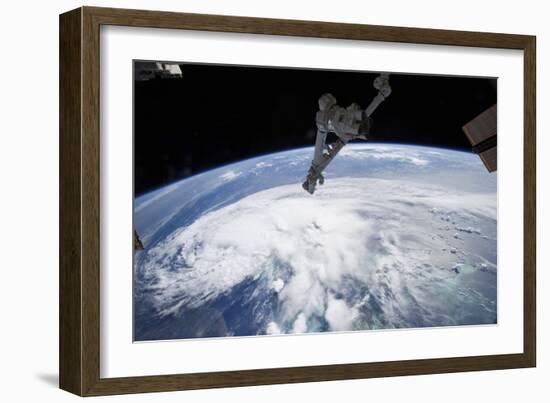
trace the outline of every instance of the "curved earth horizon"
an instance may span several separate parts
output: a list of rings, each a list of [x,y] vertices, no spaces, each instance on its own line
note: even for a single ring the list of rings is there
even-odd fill
[[[213,337],[243,336],[491,324],[497,324],[497,176],[487,172],[477,155],[453,150],[406,145],[355,143],[346,146],[325,172],[326,182],[311,196],[300,187],[311,163],[312,148],[301,148],[240,161],[182,180],[136,198],[134,205],[134,224],[145,250],[136,252],[134,260],[134,336],[136,341]]]

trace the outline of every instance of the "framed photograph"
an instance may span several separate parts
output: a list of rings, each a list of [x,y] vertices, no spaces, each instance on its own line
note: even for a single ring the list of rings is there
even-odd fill
[[[84,7],[60,15],[60,388],[82,396],[534,367],[536,362],[535,228],[535,36]]]

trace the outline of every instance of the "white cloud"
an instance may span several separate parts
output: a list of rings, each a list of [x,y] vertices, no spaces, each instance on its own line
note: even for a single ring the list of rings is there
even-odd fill
[[[275,292],[279,293],[283,288],[285,284],[283,280],[279,278],[272,283],[272,288]]]
[[[232,170],[230,170],[221,175],[219,177],[225,181],[229,181],[234,179],[238,177],[243,173],[238,171]]]
[[[425,166],[429,164],[429,158],[435,155],[433,152],[429,153],[424,151],[412,150],[408,149],[404,150],[400,148],[388,146],[383,146],[355,145],[355,147],[344,148],[340,153],[340,154],[349,158],[360,159],[391,160],[411,164],[417,166]]]
[[[292,333],[303,333],[307,332],[307,319],[304,313],[300,313],[297,317],[293,324]]]
[[[281,334],[281,331],[278,325],[274,322],[270,322],[267,327],[266,330],[266,334],[270,335],[274,335]]]
[[[332,181],[330,187],[322,187],[312,196],[303,191],[299,184],[282,186],[257,193],[201,217],[192,224],[175,232],[163,242],[148,251],[142,270],[153,294],[155,307],[162,316],[176,312],[182,307],[193,308],[213,300],[247,279],[267,278],[265,283],[258,282],[257,287],[275,290],[279,309],[276,320],[267,325],[266,332],[298,332],[315,331],[319,323],[316,318],[324,318],[333,330],[353,329],[362,307],[337,298],[348,283],[368,286],[370,296],[378,301],[389,326],[398,326],[414,300],[428,312],[447,300],[435,301],[431,289],[450,275],[453,255],[447,252],[452,246],[454,231],[441,231],[439,214],[453,215],[459,225],[469,227],[473,219],[494,225],[496,217],[496,195],[457,192],[434,186],[390,180],[340,178]],[[431,270],[429,283],[422,273]]]
[[[352,330],[354,321],[358,315],[357,309],[348,306],[344,300],[335,298],[331,295],[328,295],[327,308],[325,313],[325,317],[331,329],[335,331],[343,331]]]
[[[139,212],[144,208],[163,198],[174,191],[177,190],[180,185],[180,182],[175,182],[174,184],[168,185],[161,189],[153,192],[150,194],[142,196],[141,199],[142,201],[135,208],[135,213]]]

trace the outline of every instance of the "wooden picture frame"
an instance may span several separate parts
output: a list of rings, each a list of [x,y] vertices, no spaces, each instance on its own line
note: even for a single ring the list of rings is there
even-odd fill
[[[81,396],[103,395],[256,385],[334,380],[534,367],[536,363],[536,298],[535,275],[536,238],[535,87],[535,36],[364,25],[164,12],[85,7],[60,15],[60,303],[60,388]],[[100,228],[99,115],[100,29],[101,25],[111,25],[210,31],[229,33],[244,33],[442,45],[524,50],[524,240],[523,294],[524,302],[523,353],[496,355],[282,368],[115,378],[100,378],[100,291],[99,263]]]

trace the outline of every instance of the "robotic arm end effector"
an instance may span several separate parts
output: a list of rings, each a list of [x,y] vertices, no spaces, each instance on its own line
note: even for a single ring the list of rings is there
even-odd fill
[[[386,98],[391,94],[391,87],[389,83],[389,74],[387,73],[382,73],[375,79],[373,85],[385,99]]]

